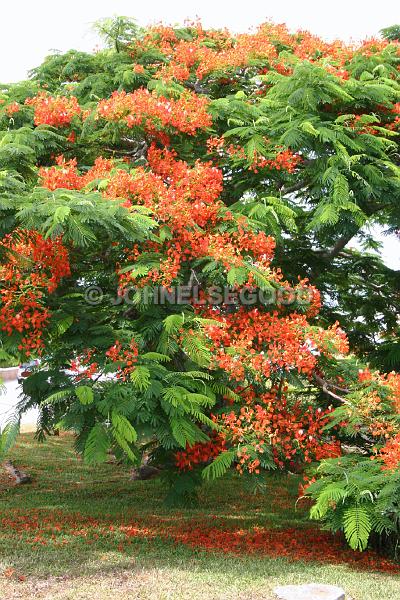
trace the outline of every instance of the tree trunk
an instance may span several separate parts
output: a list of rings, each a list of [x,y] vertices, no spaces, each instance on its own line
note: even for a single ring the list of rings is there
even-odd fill
[[[15,481],[17,485],[31,483],[32,479],[30,476],[23,471],[19,470],[11,461],[6,461],[2,464],[4,468]]]

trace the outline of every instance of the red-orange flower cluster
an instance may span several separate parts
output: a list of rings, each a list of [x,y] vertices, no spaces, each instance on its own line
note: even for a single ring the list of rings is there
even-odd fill
[[[302,315],[295,312],[287,316],[282,316],[276,311],[272,312],[258,308],[240,307],[237,311],[227,314],[215,308],[207,314],[224,324],[224,328],[211,325],[206,329],[215,353],[215,360],[217,365],[227,371],[232,379],[239,381],[244,380],[247,369],[258,382],[280,370],[289,371],[294,369],[300,373],[311,375],[317,363],[318,356],[321,352],[329,354],[334,347],[336,353],[344,353],[348,350],[347,342],[342,331],[337,326],[324,331],[315,332],[308,324],[306,315]]]
[[[6,107],[6,112],[8,116],[11,116],[16,113],[19,112],[21,107],[19,103],[17,102],[13,102]]]
[[[28,98],[24,104],[34,107],[34,121],[35,125],[40,125],[44,124],[56,127],[64,127],[70,124],[74,116],[80,115],[81,111],[77,98],[73,96],[68,97],[62,96],[51,96],[44,92],[39,92],[36,97]]]
[[[9,251],[7,261],[0,266],[0,279],[2,280],[0,314],[0,328],[9,335],[17,332],[20,336],[19,350],[28,356],[33,351],[41,352],[43,331],[48,322],[50,314],[44,303],[44,294],[54,292],[62,278],[70,274],[70,269],[67,250],[63,245],[61,239],[52,240],[44,238],[36,232],[19,230],[3,238],[0,245],[5,252]]]
[[[106,355],[112,362],[119,363],[117,371],[117,377],[124,381],[128,379],[129,376],[135,368],[137,362],[138,352],[138,348],[134,339],[132,339],[128,348],[123,348],[121,343],[117,340],[113,346],[107,350]]]
[[[56,158],[56,166],[48,167],[41,167],[39,170],[39,176],[42,186],[52,190],[60,188],[71,189],[80,189],[83,185],[82,177],[79,174],[77,170],[77,163],[76,159],[69,160],[65,160],[64,156],[61,155]]]
[[[205,129],[212,124],[211,117],[207,111],[208,100],[204,97],[200,97],[190,92],[185,92],[177,99],[158,96],[155,92],[151,93],[145,89],[141,88],[132,93],[120,92],[114,92],[110,98],[99,102],[97,111],[99,116],[110,121],[124,121],[128,127],[143,126],[150,133],[156,133],[160,130],[169,127],[181,132],[194,135],[198,129]]]
[[[228,30],[206,31],[199,22],[191,26],[192,39],[179,39],[173,28],[157,25],[150,28],[144,39],[136,43],[132,57],[140,57],[142,53],[155,48],[167,59],[165,63],[156,60],[146,67],[154,70],[154,75],[166,81],[173,79],[180,81],[187,81],[191,76],[199,80],[212,76],[216,77],[220,84],[232,84],[244,68],[264,74],[269,70],[275,70],[284,75],[292,73],[293,57],[314,62],[321,62],[326,70],[340,79],[348,79],[348,66],[355,53],[368,57],[386,48],[390,42],[386,40],[369,39],[357,44],[348,45],[338,40],[329,43],[306,31],[296,31],[291,33],[284,24],[275,24],[268,22],[258,27],[256,31],[232,36]],[[285,60],[279,53],[279,45],[288,50]]]
[[[285,396],[286,388],[279,390],[274,388],[258,397],[251,388],[243,396],[246,401],[245,405],[240,408],[239,412],[233,410],[222,415],[221,420],[226,430],[227,437],[234,445],[239,447],[237,468],[241,474],[245,471],[257,472],[268,446],[272,447],[273,457],[275,462],[280,469],[287,465],[292,469],[299,468],[302,464],[311,462],[319,456],[335,455],[338,451],[338,445],[336,441],[326,443],[325,439],[324,428],[328,421],[330,410],[315,409],[311,406],[303,406],[300,400],[290,404]]]
[[[223,451],[226,449],[226,445],[224,437],[218,434],[214,433],[211,437],[210,441],[197,443],[192,446],[187,445],[186,449],[175,453],[175,463],[179,470],[192,470],[195,466],[203,464],[208,462],[219,455]]]
[[[71,361],[70,366],[71,371],[76,372],[75,379],[77,381],[84,379],[91,379],[97,373],[99,366],[98,362],[92,360],[95,354],[95,349],[85,349],[85,351],[78,357],[76,359]]]
[[[383,464],[382,470],[394,470],[399,469],[400,465],[400,432],[392,438],[388,440],[385,445],[380,451],[377,456],[382,460]]]

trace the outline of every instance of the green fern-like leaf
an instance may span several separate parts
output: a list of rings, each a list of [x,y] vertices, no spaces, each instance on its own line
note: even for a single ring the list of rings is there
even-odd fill
[[[0,460],[5,456],[15,443],[20,431],[20,414],[15,414],[9,419],[0,434]]]
[[[224,451],[215,458],[212,463],[203,469],[202,473],[203,479],[214,479],[220,477],[225,474],[232,464],[236,456],[236,452],[233,450]]]
[[[359,506],[348,508],[344,513],[343,522],[346,539],[352,549],[364,550],[367,546],[372,526],[370,514],[366,508]]]
[[[144,366],[138,366],[130,373],[130,378],[132,382],[137,389],[141,391],[145,391],[149,387],[151,378],[150,372],[148,368]]]
[[[115,411],[112,411],[111,419],[114,430],[114,434],[120,439],[124,439],[126,442],[131,443],[135,442],[137,439],[137,432],[126,417],[120,414]]]
[[[107,458],[107,452],[110,445],[109,437],[103,425],[97,422],[92,428],[87,438],[84,451],[84,458],[87,463],[92,464],[97,464],[105,462]]]
[[[93,403],[94,399],[94,395],[93,390],[91,387],[82,385],[75,388],[75,392],[77,397],[81,403],[82,404],[87,405]]]

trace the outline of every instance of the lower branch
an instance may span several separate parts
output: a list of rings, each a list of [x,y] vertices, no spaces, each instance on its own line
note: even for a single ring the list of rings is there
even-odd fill
[[[344,388],[340,388],[337,386],[328,382],[318,375],[314,373],[314,378],[317,384],[322,390],[326,394],[333,399],[334,399],[342,404],[350,405],[351,403],[342,396],[337,394],[338,393],[333,392],[331,388],[333,388],[343,393],[347,393],[350,391]]]

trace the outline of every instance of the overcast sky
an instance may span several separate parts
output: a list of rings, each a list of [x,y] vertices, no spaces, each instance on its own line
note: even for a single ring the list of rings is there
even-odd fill
[[[52,49],[65,50],[72,48],[90,50],[97,44],[96,36],[91,31],[91,24],[98,19],[116,14],[134,17],[142,26],[152,22],[181,23],[187,18],[194,19],[198,15],[206,26],[227,27],[235,31],[244,31],[270,18],[276,22],[285,22],[293,29],[307,29],[326,38],[359,39],[377,34],[381,28],[400,21],[400,3],[395,0],[372,1],[368,0],[335,0],[331,2],[320,0],[276,0],[272,2],[256,0],[231,1],[227,0],[143,0],[139,2],[132,0],[65,0],[61,2],[41,0],[2,1],[1,14],[2,29],[0,39],[0,82],[22,79],[28,70],[40,63],[46,54]]]
[[[133,17],[142,25],[162,21],[166,23],[182,23],[186,18],[193,19],[200,17],[204,25],[214,27],[227,27],[235,31],[244,31],[268,19],[281,23],[285,22],[292,29],[307,29],[327,39],[357,40],[377,35],[381,28],[400,22],[400,2],[395,0],[335,0],[331,2],[320,0],[274,0],[274,2],[254,0],[231,1],[227,0],[146,0],[139,2],[132,0],[65,0],[61,2],[43,0],[20,0],[16,2],[3,2],[1,9],[2,32],[0,38],[0,82],[16,81],[25,78],[29,70],[39,64],[47,54],[56,49],[63,51],[71,48],[92,51],[99,42],[91,27],[96,20],[116,14]],[[400,268],[400,244],[394,239],[385,241],[384,255],[386,261],[391,267]]]

